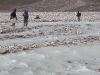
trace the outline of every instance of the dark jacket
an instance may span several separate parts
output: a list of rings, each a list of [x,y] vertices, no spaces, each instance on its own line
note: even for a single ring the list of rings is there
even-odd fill
[[[79,17],[81,16],[81,13],[79,11],[76,16]]]
[[[16,13],[16,9],[14,9],[14,10],[11,14],[11,19],[16,18],[17,19]]]

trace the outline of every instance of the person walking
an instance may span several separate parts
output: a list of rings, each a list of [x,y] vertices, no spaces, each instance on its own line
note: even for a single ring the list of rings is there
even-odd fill
[[[23,14],[24,20],[24,26],[27,26],[28,25],[28,21],[29,15],[28,14],[28,10],[27,9],[23,11],[25,12]]]
[[[12,26],[16,26],[15,25],[17,18],[16,13],[16,9],[14,9],[10,16],[11,22],[12,22]]]
[[[76,16],[77,16],[78,21],[80,22],[81,13],[78,11]]]

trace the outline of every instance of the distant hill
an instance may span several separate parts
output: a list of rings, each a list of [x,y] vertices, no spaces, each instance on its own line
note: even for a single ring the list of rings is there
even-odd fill
[[[0,11],[12,11],[15,7],[17,10],[18,11],[23,11],[24,9],[28,9],[29,11],[40,12],[60,12],[75,11],[79,11],[77,10],[82,11],[100,11],[100,0],[0,0]]]

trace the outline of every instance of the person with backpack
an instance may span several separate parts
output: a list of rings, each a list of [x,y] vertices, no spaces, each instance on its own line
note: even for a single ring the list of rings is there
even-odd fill
[[[10,19],[12,23],[12,26],[15,26],[15,23],[17,19],[16,13],[16,9],[14,9],[10,16]]]
[[[78,11],[76,16],[77,16],[78,21],[80,22],[81,13]]]
[[[29,10],[25,9],[23,14],[24,22],[24,26],[27,26],[28,24],[28,17],[29,19],[28,11]]]

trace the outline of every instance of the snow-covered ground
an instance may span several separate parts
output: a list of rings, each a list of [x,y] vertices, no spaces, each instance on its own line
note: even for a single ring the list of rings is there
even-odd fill
[[[11,23],[1,23],[0,26],[0,54],[1,52],[0,59],[0,75],[100,75],[100,51],[100,22],[62,22],[58,21],[60,22],[30,22],[27,27],[23,26],[23,23],[16,23],[16,25],[15,27],[11,26],[10,27]]]

